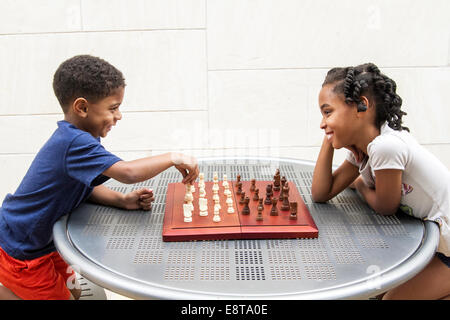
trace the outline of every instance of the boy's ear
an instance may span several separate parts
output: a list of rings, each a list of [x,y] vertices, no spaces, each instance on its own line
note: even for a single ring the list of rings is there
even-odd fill
[[[86,99],[81,97],[76,99],[75,99],[73,103],[72,104],[72,109],[74,113],[83,118],[87,117],[88,107],[88,103]]]

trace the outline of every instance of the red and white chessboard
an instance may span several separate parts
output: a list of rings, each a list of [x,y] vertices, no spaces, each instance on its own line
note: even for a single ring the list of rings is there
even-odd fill
[[[250,191],[251,181],[242,181],[242,190],[250,199],[249,205],[250,214],[246,215],[242,214],[243,204],[239,203],[240,196],[236,192],[236,181],[229,181],[235,213],[227,213],[226,197],[224,193],[224,187],[219,182],[219,191],[221,208],[220,212],[221,222],[213,222],[213,210],[214,204],[212,187],[214,182],[205,182],[206,197],[208,201],[209,212],[208,216],[200,216],[198,202],[199,196],[198,183],[193,184],[197,190],[193,194],[194,198],[193,202],[194,206],[192,213],[192,222],[184,222],[183,206],[186,189],[185,185],[181,183],[169,183],[167,190],[165,212],[162,237],[164,241],[220,240],[235,239],[276,239],[299,238],[318,238],[318,229],[313,220],[308,209],[294,183],[289,183],[289,202],[297,202],[297,220],[290,219],[290,212],[281,210],[282,201],[277,202],[278,216],[269,215],[273,204],[264,204],[263,221],[256,220],[258,213],[257,209],[258,201],[253,200],[254,193]],[[256,187],[260,190],[259,197],[265,197],[266,186],[273,181],[256,181]],[[281,191],[273,191],[273,197],[279,198]]]

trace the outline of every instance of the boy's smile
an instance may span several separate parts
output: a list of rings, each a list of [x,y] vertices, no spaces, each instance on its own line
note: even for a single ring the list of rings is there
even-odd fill
[[[79,128],[90,133],[95,138],[101,137],[104,138],[112,128],[122,117],[119,107],[123,101],[124,93],[124,87],[119,87],[110,95],[94,103],[90,102],[83,98],[81,106],[77,108],[77,117],[70,117],[70,121],[66,115],[66,120],[71,122]]]

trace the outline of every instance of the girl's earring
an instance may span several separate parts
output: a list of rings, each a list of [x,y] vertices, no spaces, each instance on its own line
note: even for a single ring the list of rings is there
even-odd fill
[[[365,112],[367,109],[367,107],[365,103],[361,102],[359,103],[358,103],[357,107],[357,111],[360,112]]]

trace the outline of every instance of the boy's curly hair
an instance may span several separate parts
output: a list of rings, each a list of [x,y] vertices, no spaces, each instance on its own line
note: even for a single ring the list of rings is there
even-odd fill
[[[377,66],[371,62],[354,67],[336,68],[329,70],[322,86],[329,84],[335,84],[334,92],[344,95],[346,104],[356,103],[358,110],[364,111],[364,106],[360,98],[363,95],[375,101],[376,115],[375,124],[379,129],[386,120],[391,128],[395,130],[410,130],[406,127],[402,127],[402,116],[407,114],[401,110],[402,99],[396,92],[396,82],[380,72]]]
[[[72,101],[79,97],[83,97],[89,101],[94,103],[112,94],[112,92],[120,87],[125,87],[125,80],[121,72],[116,68],[106,61],[100,58],[88,55],[77,55],[65,61],[59,66],[54,75],[53,82],[53,86],[54,92],[65,114],[68,110],[69,106]]]

